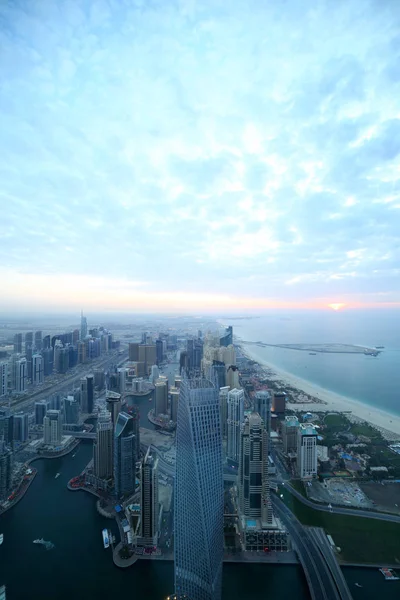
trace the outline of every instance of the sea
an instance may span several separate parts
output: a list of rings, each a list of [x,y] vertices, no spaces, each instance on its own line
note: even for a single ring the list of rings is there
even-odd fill
[[[268,347],[251,346],[251,352],[258,360],[266,362],[328,390],[362,402],[373,408],[378,408],[400,417],[400,311],[388,310],[343,310],[336,311],[273,312],[254,318],[244,318],[232,320],[224,319],[224,324],[232,324],[235,335],[243,340],[252,342],[259,341],[270,344],[317,344],[334,343],[351,344],[370,347],[385,346],[378,358],[362,354],[335,354],[319,353],[312,355],[305,351]]]

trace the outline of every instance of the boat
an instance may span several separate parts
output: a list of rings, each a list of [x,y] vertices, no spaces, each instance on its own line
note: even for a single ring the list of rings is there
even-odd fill
[[[314,352],[309,352],[309,355],[316,355],[316,353]]]
[[[379,570],[383,575],[386,581],[387,580],[399,580],[400,578],[395,574],[393,570],[386,567],[382,567],[384,568],[380,568]]]
[[[2,532],[0,535],[0,546],[3,542],[4,538],[4,534]]]
[[[108,531],[106,528],[102,530],[103,542],[105,550],[107,548],[108,548],[110,544]]]
[[[56,480],[60,475],[60,473],[57,473],[55,477]]]
[[[6,589],[5,585],[1,585],[0,588],[0,600],[6,600]]]
[[[32,542],[35,544],[43,545],[46,549],[46,550],[50,550],[54,548],[55,546],[52,542],[48,541],[45,541],[42,537],[41,539],[37,539]]]
[[[376,346],[376,349],[383,349],[386,347],[382,345],[379,346]]]
[[[357,587],[361,588],[364,587],[360,584],[356,582],[355,585]]]

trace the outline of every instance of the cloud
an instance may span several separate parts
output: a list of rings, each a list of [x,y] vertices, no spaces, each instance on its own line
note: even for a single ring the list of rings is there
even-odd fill
[[[288,302],[313,303],[319,298],[399,301],[400,141],[399,11],[374,0],[361,8],[357,1],[337,2],[334,9],[324,0],[308,8],[299,0],[291,0],[285,4],[238,0],[230,4],[215,0],[190,1],[86,0],[56,3],[23,0],[0,5],[0,177],[0,262],[9,282],[0,299],[0,308],[21,297],[20,281],[29,278],[32,292],[23,294],[27,308],[33,297],[45,307],[60,301],[55,289],[60,276],[73,283],[73,293],[61,286],[67,305],[82,280],[102,281],[101,294],[95,284],[84,287],[88,305],[130,303],[134,306],[171,302],[223,302],[238,306]],[[140,292],[128,293],[122,282],[141,282]],[[121,294],[106,292],[107,283]]]

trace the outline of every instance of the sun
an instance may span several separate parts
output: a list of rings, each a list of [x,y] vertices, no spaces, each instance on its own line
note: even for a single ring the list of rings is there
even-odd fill
[[[343,303],[332,303],[328,305],[331,308],[335,311],[337,311],[341,309],[345,306],[347,306]]]

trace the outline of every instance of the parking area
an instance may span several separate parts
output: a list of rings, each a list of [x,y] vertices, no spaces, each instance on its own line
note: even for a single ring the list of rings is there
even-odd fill
[[[310,486],[306,486],[308,497],[313,500],[321,502],[330,503],[334,505],[362,508],[373,508],[375,504],[366,495],[357,483],[342,479],[336,478],[328,478],[322,483],[315,481],[311,482]]]

